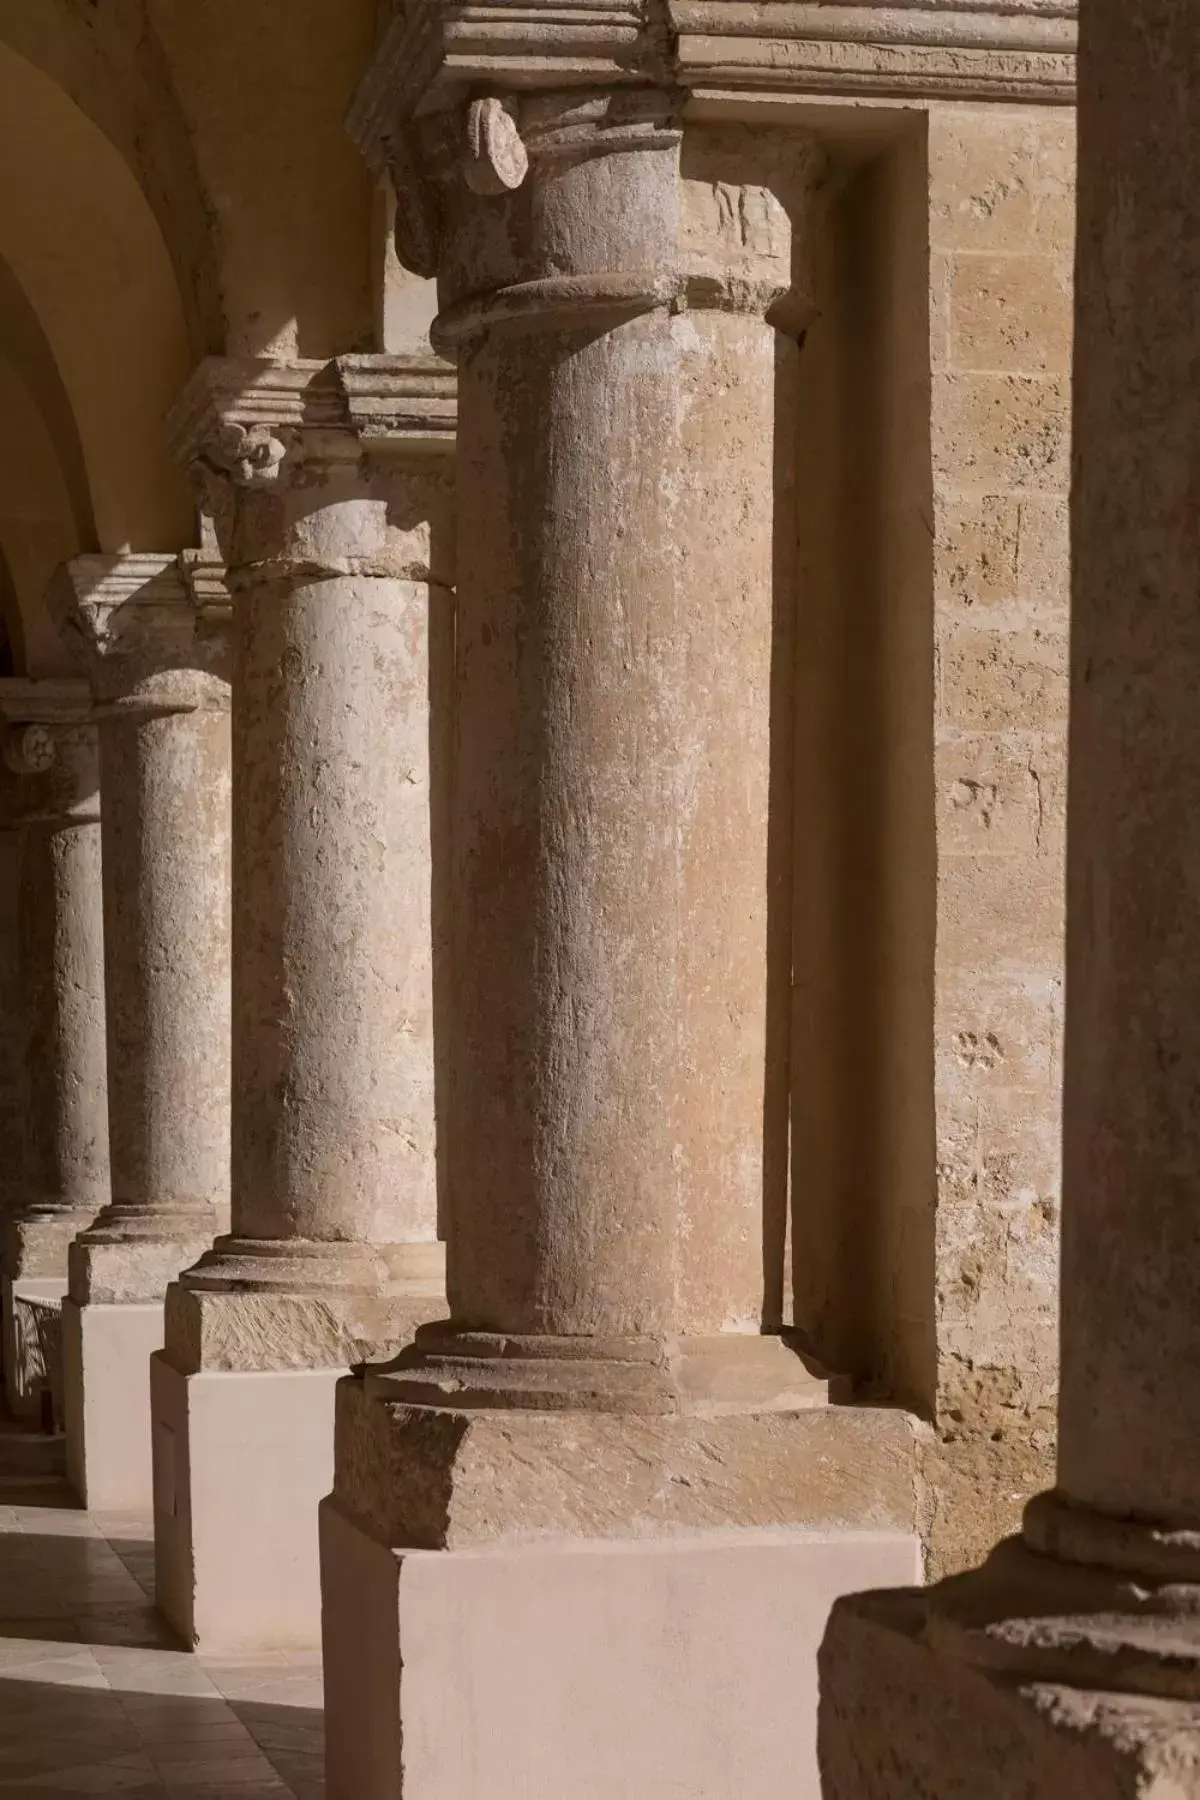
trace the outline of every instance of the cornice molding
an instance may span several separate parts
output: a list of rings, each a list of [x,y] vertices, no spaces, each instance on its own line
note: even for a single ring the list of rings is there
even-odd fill
[[[911,0],[908,5],[812,4],[805,0],[665,0],[676,37],[679,79],[688,88],[756,90],[773,94],[875,96],[1071,103],[1074,99],[1077,16],[1076,4],[972,4],[972,0],[947,7]]]
[[[652,84],[688,93],[699,89],[744,93],[1018,101],[1060,104],[1074,100],[1078,0],[890,0],[885,4],[823,0],[487,0],[413,0],[395,13],[351,108],[346,129],[378,176],[390,171],[401,188],[412,153],[405,132],[419,118],[484,92],[511,93]]]
[[[203,701],[211,677],[223,678],[227,649],[224,632],[214,628],[214,607],[223,626],[230,614],[222,564],[210,551],[185,552],[177,554],[82,555],[60,566],[46,591],[47,607],[63,635],[81,641],[92,672],[92,684],[99,699],[133,701],[139,694],[152,707],[192,706]],[[205,595],[198,593],[197,570],[204,569]]]
[[[207,463],[246,486],[267,485],[277,479],[291,442],[309,435],[351,438],[359,449],[375,453],[448,453],[453,450],[457,416],[455,370],[437,358],[360,355],[330,361],[208,358],[200,365],[166,421],[169,450],[185,468]]]

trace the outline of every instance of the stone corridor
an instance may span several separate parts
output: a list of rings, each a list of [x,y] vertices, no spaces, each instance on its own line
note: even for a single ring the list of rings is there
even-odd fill
[[[151,1521],[145,1517],[80,1511],[62,1478],[21,1468],[37,1443],[0,1421],[0,1795],[40,1800],[127,1793],[152,1800],[323,1800],[321,1677],[316,1655],[275,1652],[245,1659],[208,1658],[185,1652],[157,1615],[152,1605],[153,1553]]]

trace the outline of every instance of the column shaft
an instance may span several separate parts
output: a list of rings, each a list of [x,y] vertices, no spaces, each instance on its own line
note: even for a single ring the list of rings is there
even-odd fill
[[[144,1231],[210,1239],[228,1213],[229,1153],[229,839],[230,775],[228,707],[221,693],[193,710],[158,714],[135,706],[116,712],[101,724],[102,772],[108,803],[105,824],[105,918],[113,1201],[104,1223],[131,1235]]]
[[[300,578],[249,571],[240,580],[234,750],[238,804],[235,829],[234,1232],[239,1239],[378,1244],[432,1243],[437,1237],[432,1044],[432,964],[430,940],[428,593],[423,583],[371,574]]]
[[[438,1240],[431,920],[431,735],[430,608],[445,607],[449,486],[443,453],[453,442],[452,372],[433,358],[348,357],[334,364],[246,365],[213,360],[198,371],[172,426],[222,545],[234,598],[233,1058],[231,1232],[185,1278],[167,1313],[177,1322],[180,1363],[198,1361],[207,1328],[239,1294],[272,1291],[289,1320],[266,1350],[267,1333],[241,1343],[236,1354],[343,1362],[350,1356],[343,1326],[361,1340],[387,1342],[444,1302],[444,1253]]]
[[[566,270],[519,332],[483,328],[461,372],[460,453],[473,485],[459,540],[458,765],[455,824],[457,1014],[449,1142],[455,1224],[449,1253],[451,1301],[460,1320],[499,1331],[609,1334],[757,1330],[763,1299],[762,1184],[771,651],[773,628],[776,390],[796,352],[756,311],[670,311],[652,292],[664,248],[717,222],[691,215],[692,191],[680,180],[678,132],[652,147],[534,162],[528,265]],[[568,278],[597,290],[642,282],[649,289],[635,316],[563,293]]]
[[[30,821],[24,827],[20,854],[19,927],[26,1038],[22,1077],[26,1201],[19,1218],[70,1218],[76,1231],[92,1220],[109,1201],[109,1148],[107,1115],[100,815],[95,726],[84,726],[58,733],[57,750],[61,770],[76,791],[74,804]]]

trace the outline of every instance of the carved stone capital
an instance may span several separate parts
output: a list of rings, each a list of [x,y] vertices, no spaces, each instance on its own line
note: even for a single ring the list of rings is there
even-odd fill
[[[85,680],[2,678],[0,686],[0,830],[38,823],[75,825],[99,821],[99,789],[94,726],[96,711],[91,687]]]
[[[229,648],[227,631],[202,618],[188,575],[187,552],[177,555],[80,556],[61,566],[47,591],[47,604],[63,635],[82,643],[100,710],[142,708],[151,713],[227,704]]]
[[[264,491],[285,484],[307,466],[356,456],[360,450],[449,453],[453,448],[456,412],[454,371],[437,358],[356,355],[325,362],[309,358],[289,362],[211,357],[202,362],[167,421],[168,446],[182,465],[205,481]]]
[[[298,571],[402,573],[401,532],[388,506],[397,481],[437,486],[455,441],[457,380],[453,368],[436,356],[350,355],[330,361],[209,358],[199,366],[168,420],[168,444],[179,462],[191,473],[235,588],[247,569],[259,587],[275,572],[285,578]]]
[[[605,329],[652,310],[755,313],[789,335],[798,337],[813,317],[810,241],[814,198],[825,173],[825,153],[811,132],[791,127],[683,122],[677,96],[658,89],[626,89],[602,95],[568,92],[521,97],[489,115],[495,155],[505,158],[505,177],[489,176],[491,198],[499,205],[517,186],[596,159],[630,158],[621,175],[579,191],[587,196],[563,209],[563,190],[534,209],[518,202],[509,210],[504,231],[465,237],[441,274],[442,309],[431,331],[435,346],[449,357],[482,333]],[[489,155],[483,118],[473,114],[477,103],[452,115],[464,129],[458,193],[447,183],[446,216],[469,218],[484,186],[479,163]],[[653,229],[632,230],[634,214],[654,219]],[[587,219],[571,223],[580,207]],[[547,226],[551,206],[557,223]]]

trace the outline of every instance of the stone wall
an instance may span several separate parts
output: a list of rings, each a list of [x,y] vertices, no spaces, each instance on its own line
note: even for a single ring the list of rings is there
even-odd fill
[[[936,1237],[937,1421],[941,1443],[932,1485],[931,1572],[977,1560],[1001,1531],[1013,1528],[1027,1492],[1052,1480],[1057,1334],[1063,907],[1069,573],[1069,393],[1074,235],[1074,115],[942,108],[931,112],[929,131],[932,420],[935,515],[936,747],[939,914],[935,1003],[938,1208]]]
[[[792,1180],[796,1320],[830,1364],[853,1374],[863,1392],[907,1405],[933,1424],[926,1450],[930,1573],[967,1561],[1010,1524],[1050,1466],[1055,1382],[1068,542],[1067,511],[1073,144],[1068,111],[945,106],[897,117],[891,142],[850,153],[835,171],[820,256],[821,317],[807,340],[801,480]]]

